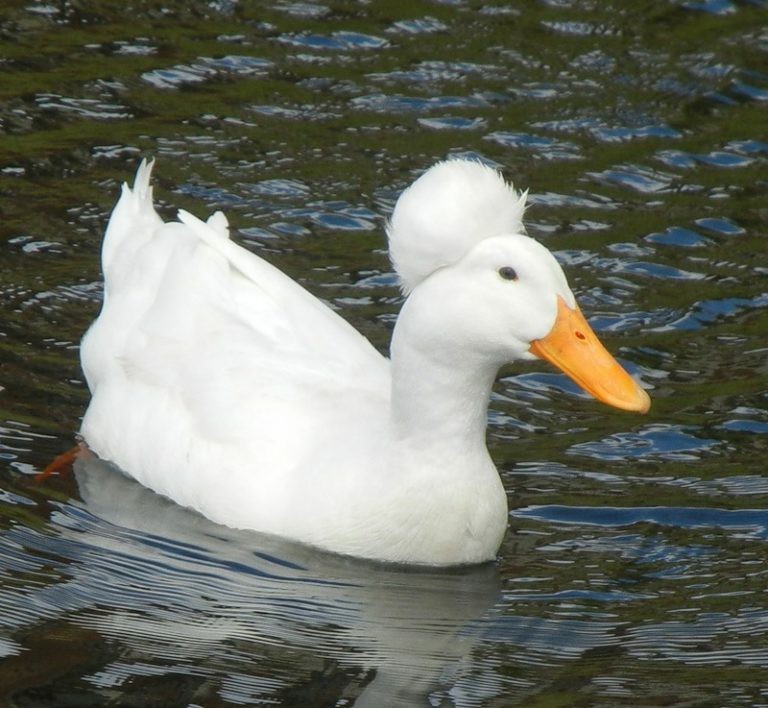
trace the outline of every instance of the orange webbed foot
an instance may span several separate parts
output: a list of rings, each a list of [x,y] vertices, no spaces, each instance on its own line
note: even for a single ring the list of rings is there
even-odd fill
[[[85,443],[80,440],[76,446],[54,458],[45,468],[45,469],[34,477],[36,483],[42,483],[49,477],[54,474],[70,473],[75,460],[83,456],[92,454]]]

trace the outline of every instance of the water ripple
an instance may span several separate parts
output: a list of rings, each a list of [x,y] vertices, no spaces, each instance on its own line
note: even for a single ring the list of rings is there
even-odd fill
[[[144,81],[156,88],[163,89],[176,89],[188,84],[194,84],[206,81],[224,74],[232,74],[246,76],[266,73],[273,65],[270,60],[249,56],[231,55],[219,58],[202,57],[192,64],[161,68],[142,73],[141,77]]]
[[[763,88],[744,82],[734,82],[729,89],[738,96],[759,102],[768,101],[768,88]]]
[[[310,2],[282,2],[275,5],[275,9],[279,10],[293,16],[311,18],[320,18],[330,13],[330,8],[321,4]]]
[[[612,271],[633,274],[637,274],[654,278],[669,280],[701,280],[706,278],[706,274],[684,270],[675,267],[657,263],[635,261],[633,262],[614,262]]]
[[[722,319],[732,317],[749,310],[763,308],[768,306],[768,292],[751,298],[724,298],[700,301],[693,304],[690,310],[684,314],[665,324],[654,327],[652,331],[662,332],[675,330],[682,331],[695,331],[703,328]]]
[[[575,160],[581,158],[580,149],[576,144],[557,140],[532,134],[500,131],[487,134],[486,139],[496,142],[506,147],[519,148],[530,150],[535,154],[546,159],[559,160]]]
[[[35,100],[40,109],[74,115],[83,118],[97,120],[124,120],[133,116],[131,110],[125,106],[118,103],[107,103],[99,99],[68,97],[50,93],[36,95]]]
[[[314,50],[340,51],[381,49],[386,47],[390,44],[386,39],[372,35],[348,31],[338,31],[328,35],[305,33],[282,35],[276,39],[282,43],[300,48]]]
[[[478,96],[434,96],[428,97],[406,96],[398,94],[390,95],[379,93],[351,98],[350,104],[353,108],[376,112],[389,112],[393,113],[410,112],[425,112],[437,109],[447,110],[461,108],[482,108],[489,105],[486,100]]]
[[[697,226],[713,233],[725,236],[732,236],[744,234],[746,230],[730,219],[726,217],[708,217],[698,219],[694,222]]]
[[[744,167],[752,164],[755,161],[751,158],[725,151],[714,151],[704,154],[689,153],[681,150],[664,150],[655,154],[658,160],[671,167],[688,169],[700,164],[725,168]]]
[[[599,140],[603,142],[622,142],[638,138],[678,138],[683,135],[680,131],[669,126],[661,124],[662,125],[649,125],[634,127],[596,127],[591,129],[591,133]]]
[[[677,175],[658,171],[636,165],[623,165],[616,168],[605,170],[601,172],[591,172],[587,175],[604,184],[627,187],[644,194],[661,193],[669,191],[678,179]]]
[[[452,130],[473,130],[485,127],[487,123],[485,119],[479,118],[470,118],[451,116],[437,118],[419,118],[418,123],[424,127],[439,130],[451,129]]]
[[[426,16],[422,18],[396,21],[388,31],[402,33],[413,35],[429,33],[442,32],[448,29],[447,25],[434,17]]]
[[[465,81],[472,78],[481,77],[486,80],[503,76],[501,67],[489,64],[481,64],[470,62],[444,61],[422,61],[412,68],[405,70],[401,69],[380,73],[371,73],[366,77],[377,82],[428,83]]]
[[[511,515],[515,517],[535,519],[560,524],[576,524],[601,526],[611,528],[618,528],[643,523],[647,523],[684,528],[715,528],[739,532],[739,537],[744,537],[743,531],[751,538],[768,539],[768,510],[761,509],[733,510],[698,507],[690,508],[672,507],[636,507],[632,508],[610,507],[579,507],[556,505],[549,506],[532,506],[512,511]]]
[[[699,459],[701,454],[717,447],[720,442],[715,439],[698,437],[695,433],[699,428],[660,424],[651,424],[637,432],[628,432],[618,433],[599,440],[575,444],[568,449],[570,454],[582,455],[603,460],[624,460],[633,458],[690,461]]]
[[[695,231],[677,226],[667,227],[663,233],[651,233],[644,237],[646,241],[652,243],[687,248],[697,248],[706,246],[712,243],[709,239]]]
[[[700,11],[715,15],[725,15],[735,13],[737,9],[736,5],[728,0],[705,0],[698,2],[691,1],[682,3],[682,6],[689,10]]]

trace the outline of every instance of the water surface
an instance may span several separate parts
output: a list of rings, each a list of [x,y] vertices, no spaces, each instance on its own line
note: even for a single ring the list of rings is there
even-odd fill
[[[321,3],[169,2],[135,8],[105,1],[47,3],[10,0],[0,10],[0,369],[0,695],[14,706],[233,706],[768,705],[768,246],[768,5],[764,2],[433,2]],[[473,156],[499,166],[519,187],[530,188],[529,232],[557,253],[588,318],[620,360],[649,387],[654,407],[645,418],[601,407],[544,364],[524,364],[501,371],[490,411],[489,445],[510,497],[510,527],[496,564],[447,572],[413,571],[339,558],[263,536],[224,529],[157,497],[96,460],[80,462],[72,476],[35,485],[32,474],[70,445],[89,397],[78,366],[77,344],[102,301],[98,245],[121,182],[131,177],[140,156],[157,156],[155,195],[166,219],[183,207],[201,216],[223,208],[238,241],[280,267],[343,315],[385,352],[401,299],[386,254],[383,227],[400,190],[434,161],[453,155]]]

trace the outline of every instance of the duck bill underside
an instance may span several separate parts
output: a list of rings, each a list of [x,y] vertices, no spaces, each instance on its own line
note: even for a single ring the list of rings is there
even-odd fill
[[[551,331],[543,338],[533,341],[529,349],[532,354],[553,364],[599,401],[624,410],[646,413],[650,407],[650,397],[605,348],[589,325],[578,307],[571,309],[559,295],[557,317]]]

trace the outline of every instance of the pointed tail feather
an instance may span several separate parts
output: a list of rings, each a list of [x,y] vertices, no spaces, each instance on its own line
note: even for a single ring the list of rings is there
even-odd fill
[[[102,250],[102,266],[107,290],[111,281],[119,277],[120,271],[131,267],[133,256],[141,246],[149,240],[157,227],[163,223],[153,207],[150,179],[154,161],[143,159],[138,167],[132,190],[125,182],[122,186],[121,196],[112,214],[105,234]]]

